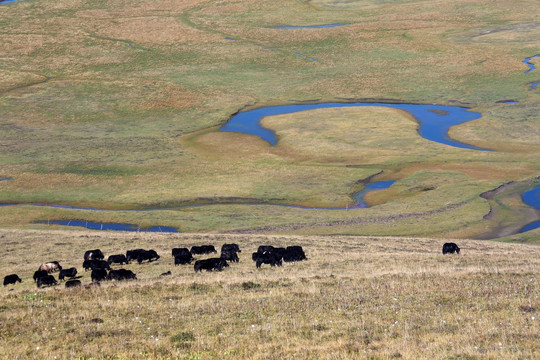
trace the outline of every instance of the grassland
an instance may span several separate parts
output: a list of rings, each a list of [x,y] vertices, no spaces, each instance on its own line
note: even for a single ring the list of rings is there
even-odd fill
[[[0,183],[0,203],[62,204],[113,209],[164,207],[188,204],[223,203],[212,207],[156,212],[95,212],[30,207],[0,208],[0,226],[36,228],[35,221],[70,219],[176,226],[182,231],[211,232],[257,231],[302,228],[308,232],[377,235],[446,235],[452,237],[478,236],[502,225],[498,218],[483,219],[493,205],[478,195],[509,181],[532,181],[538,174],[539,91],[529,91],[526,83],[536,79],[538,73],[525,74],[523,59],[538,52],[536,15],[539,9],[537,2],[465,0],[455,1],[241,1],[96,1],[60,0],[56,2],[22,1],[0,6],[0,124],[2,131],[0,176],[14,178]],[[246,108],[306,101],[348,101],[352,99],[392,99],[405,102],[465,105],[483,114],[481,119],[453,128],[450,135],[460,141],[497,150],[489,153],[456,149],[422,140],[415,132],[417,126],[408,114],[386,109],[321,110],[266,119],[264,123],[276,130],[282,139],[275,148],[249,135],[219,133],[217,128],[235,112]],[[331,211],[299,211],[294,209],[232,205],[227,203],[248,202],[343,207],[351,201],[350,195],[361,188],[360,180],[383,171],[375,180],[398,180],[392,189],[370,195],[367,200],[376,207],[347,213]],[[272,28],[277,25],[310,25],[327,23],[350,23],[336,28],[283,30]],[[528,219],[519,200],[504,218],[519,225]],[[507,98],[520,102],[510,105],[496,102]],[[386,226],[374,219],[394,219]]]
[[[0,274],[18,273],[23,283],[0,289],[0,347],[3,358],[160,359],[392,359],[535,359],[539,354],[540,248],[536,246],[460,239],[461,255],[441,255],[443,239],[339,236],[297,236],[178,234],[142,234],[66,231],[0,230],[0,237],[5,245],[0,266]],[[52,288],[37,289],[31,276],[42,261],[57,260],[65,267],[76,266],[82,273],[81,283],[88,286],[91,277],[81,269],[83,251],[98,247],[108,255],[136,247],[153,248],[163,256],[157,262],[123,266],[137,273],[138,281],[122,283],[103,283],[100,287],[67,289],[61,284]],[[174,267],[170,251],[174,247],[208,244],[220,245],[226,242],[236,242],[241,246],[240,261],[220,273],[194,273],[192,266]],[[250,254],[261,244],[284,245],[298,244],[304,247],[309,260],[274,268],[266,266],[256,270]],[[166,277],[158,276],[169,269],[173,275]]]
[[[540,229],[515,235],[524,224],[540,219],[540,213],[523,204],[520,194],[539,182],[540,92],[526,85],[540,77],[540,57],[532,60],[538,69],[527,74],[523,60],[539,52],[539,1],[439,0],[241,0],[99,0],[88,2],[77,0],[22,0],[0,6],[0,179],[0,204],[20,204],[0,207],[0,276],[16,272],[24,282],[0,289],[0,358],[100,359],[539,359],[539,311]],[[417,135],[417,123],[408,113],[381,107],[316,110],[265,118],[262,124],[276,131],[281,140],[274,148],[255,136],[219,132],[219,126],[238,111],[262,106],[327,101],[382,101],[465,106],[482,113],[482,118],[450,129],[451,138],[495,151],[481,152],[450,147],[425,140]],[[137,273],[137,281],[71,289],[57,288],[37,289],[31,275],[43,261],[58,260],[65,267],[77,266],[84,286],[90,284],[90,275],[81,269],[83,251],[100,247],[108,256],[138,247],[156,249],[163,258],[150,264],[124,266]],[[170,252],[173,247],[237,242],[243,250],[238,263],[220,273],[195,274],[190,266],[174,267]],[[163,234],[74,231],[36,221],[73,219],[176,227],[184,234]],[[249,257],[259,244],[303,245],[309,261],[257,270]],[[389,189],[368,194],[369,208],[342,211],[301,209],[276,206],[286,204],[325,207],[347,207],[367,180],[397,180]],[[463,250],[460,256],[442,256],[441,245],[453,238]],[[313,25],[337,23],[349,25],[322,29],[275,29],[279,25]],[[32,206],[28,204],[59,204],[107,209],[98,211]],[[127,210],[202,204],[209,206],[150,211]],[[500,241],[467,240],[473,237],[496,238]],[[158,276],[170,269],[172,276]]]

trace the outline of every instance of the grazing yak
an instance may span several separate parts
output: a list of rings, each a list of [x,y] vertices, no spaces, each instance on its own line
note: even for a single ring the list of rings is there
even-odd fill
[[[307,260],[307,258],[301,246],[288,246],[285,250],[284,254],[283,255],[283,261],[288,262],[293,262],[298,261]]]
[[[67,288],[78,287],[82,285],[80,280],[72,279],[67,281],[66,280],[65,287]]]
[[[203,245],[201,246],[193,246],[190,251],[192,255],[203,255],[213,253],[218,253],[213,245]]]
[[[237,254],[237,252],[242,252],[237,244],[223,244],[221,248],[221,253],[220,257],[224,259],[225,260],[235,262],[239,262],[239,258]]]
[[[174,264],[175,266],[180,265],[190,264],[193,260],[193,258],[190,253],[190,255],[189,256],[185,256],[179,255],[174,257]]]
[[[16,282],[17,282],[21,283],[22,281],[17,274],[11,274],[6,276],[5,275],[3,283],[4,287],[10,284],[16,284]]]
[[[110,255],[107,260],[107,262],[110,266],[112,263],[116,263],[121,265],[126,264],[128,263],[127,258],[125,255],[121,254],[116,254],[118,255]]]
[[[131,279],[136,280],[136,274],[134,273],[130,270],[123,269],[119,269],[117,270],[111,270],[107,276],[106,275],[106,280],[115,280],[119,281],[124,280],[129,280]]]
[[[256,267],[259,268],[263,264],[268,264],[272,266],[282,266],[282,261],[289,262],[293,262],[297,261],[308,260],[301,246],[288,246],[287,248],[279,247],[275,247],[267,245],[262,245],[258,247],[257,252],[252,254],[252,258],[256,263]]]
[[[262,264],[268,264],[272,266],[282,266],[282,255],[278,252],[272,252],[267,251],[260,253],[261,252],[256,252],[252,254],[252,260],[256,262],[256,268],[260,268]]]
[[[236,251],[230,250],[222,250],[221,253],[220,258],[224,259],[225,260],[235,262],[239,262],[239,258]]]
[[[172,254],[174,258],[174,262],[175,266],[178,265],[189,264],[193,261],[193,257],[190,251],[186,248],[175,248],[172,250]]]
[[[126,251],[126,255],[127,263],[129,264],[132,260],[136,260],[139,254],[145,251],[144,249],[134,249]]]
[[[184,257],[191,256],[192,258],[192,255],[189,249],[187,248],[173,248],[171,253],[173,257],[179,256],[179,255]]]
[[[102,260],[104,259],[104,255],[100,249],[96,249],[94,250],[89,250],[85,252],[84,256],[84,260]]]
[[[50,286],[57,285],[58,283],[54,277],[55,276],[49,275],[46,276],[38,278],[37,283],[37,287],[40,288],[44,286],[45,285]]]
[[[59,280],[64,280],[65,277],[73,278],[74,277],[77,275],[77,269],[74,267],[72,267],[72,268],[60,270],[59,276]]]
[[[256,267],[259,268],[263,264],[268,264],[272,266],[282,266],[282,262],[286,249],[282,247],[278,247],[276,248],[272,246],[268,245],[262,245],[258,247],[257,252],[252,254],[252,260],[256,262]]]
[[[86,270],[84,271],[100,269],[105,269],[110,270],[110,266],[108,262],[104,260],[85,260],[83,263],[83,268]]]
[[[442,252],[443,254],[447,254],[448,253],[452,254],[455,253],[459,254],[460,252],[460,248],[454,243],[446,243],[443,245]]]
[[[138,263],[140,264],[144,261],[147,260],[150,262],[154,261],[152,260],[157,260],[161,257],[157,254],[157,252],[153,250],[143,250],[141,253],[140,251],[136,258]]]
[[[38,270],[42,270],[47,271],[47,273],[55,272],[56,271],[60,271],[62,268],[59,263],[58,261],[54,261],[50,262],[44,263],[39,266]]]
[[[137,261],[140,265],[144,260],[148,260],[150,262],[154,260],[157,260],[161,257],[153,250],[138,249],[134,249],[132,250],[128,250],[126,253],[126,258],[128,263],[129,263],[133,260],[137,260]]]
[[[107,270],[103,269],[93,269],[91,275],[92,282],[99,282],[105,280],[107,276]]]
[[[208,258],[210,259],[199,260],[195,262],[194,266],[194,270],[195,272],[199,271],[202,272],[202,270],[211,271],[215,270],[218,271],[222,271],[224,267],[228,267],[229,266],[225,260],[221,258]]]
[[[35,282],[41,277],[47,276],[49,273],[45,270],[38,270],[34,273],[33,278]]]

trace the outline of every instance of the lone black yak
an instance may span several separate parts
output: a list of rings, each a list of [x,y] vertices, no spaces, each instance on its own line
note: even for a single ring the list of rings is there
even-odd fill
[[[448,253],[452,254],[455,253],[459,254],[460,252],[460,248],[454,243],[446,243],[443,245],[442,252],[443,254],[447,254]]]

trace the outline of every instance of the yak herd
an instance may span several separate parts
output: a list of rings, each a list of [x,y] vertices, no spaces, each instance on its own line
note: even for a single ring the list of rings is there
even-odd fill
[[[100,249],[86,251],[84,255],[83,269],[91,272],[92,283],[98,284],[105,280],[137,280],[136,274],[126,269],[111,269],[111,264],[130,264],[133,260],[140,264],[145,261],[152,262],[160,258],[156,251],[152,250],[138,249],[129,250],[124,254],[110,255],[105,262],[105,257]],[[272,266],[282,266],[282,262],[292,262],[308,260],[301,246],[275,247],[267,245],[261,245],[252,255],[252,259],[258,269],[264,264]],[[57,281],[51,273],[59,271],[58,279],[62,280],[69,278],[65,283],[66,288],[82,285],[80,280],[75,279],[78,273],[75,267],[63,269],[57,260],[41,264],[33,277],[38,287],[58,285]],[[196,260],[193,266],[195,272],[210,271],[222,271],[225,267],[229,267],[229,262],[239,262],[238,254],[241,250],[237,244],[222,244],[220,257]],[[203,245],[190,248],[173,248],[174,266],[191,264],[195,260],[194,256],[218,253],[213,245]],[[444,243],[442,250],[443,254],[460,254],[460,248],[454,243]],[[22,281],[17,274],[11,274],[4,277],[4,286]],[[170,270],[159,276],[171,275]]]
[[[107,261],[101,249],[89,250],[84,253],[82,266],[85,271],[91,271],[92,284],[98,284],[102,281],[113,280],[137,280],[136,274],[126,269],[111,269],[111,265],[115,264],[124,265],[136,260],[139,265],[145,261],[151,262],[159,259],[160,257],[155,250],[135,249],[129,250],[125,254],[117,254],[108,256]],[[194,256],[218,253],[213,245],[194,246],[190,249],[186,248],[172,248],[172,255],[174,259],[174,265],[188,265],[194,261],[193,267],[195,272],[210,271],[220,271],[229,266],[228,262],[239,262],[240,247],[236,244],[222,244],[220,256],[206,259],[195,260]],[[292,262],[308,260],[301,246],[275,247],[267,245],[261,245],[251,257],[259,269],[263,263],[272,266],[282,266],[282,262]],[[59,271],[58,280],[70,279],[65,282],[65,288],[81,286],[81,281],[76,279],[78,272],[75,267],[64,269],[57,260],[41,264],[32,277],[38,288],[55,285],[59,283],[51,273]],[[4,277],[4,286],[22,281],[17,274],[11,274]],[[159,276],[171,275],[170,270]]]

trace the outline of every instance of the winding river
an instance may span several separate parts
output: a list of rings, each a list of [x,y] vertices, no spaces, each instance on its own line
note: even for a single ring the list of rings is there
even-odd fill
[[[261,121],[264,117],[325,108],[352,107],[388,107],[407,111],[416,119],[419,124],[418,134],[431,141],[459,148],[483,151],[492,151],[489,149],[481,148],[452,139],[447,135],[450,127],[480,118],[480,113],[471,111],[467,108],[457,106],[395,103],[378,103],[364,102],[346,103],[328,102],[330,103],[283,105],[263,107],[237,113],[226,123],[219,130],[228,132],[239,132],[258,136],[275,147],[279,140],[276,132],[261,125]]]
[[[183,205],[171,207],[145,208],[139,209],[128,208],[124,209],[115,209],[99,208],[52,204],[22,204],[0,204],[0,207],[31,206],[34,207],[49,207],[61,209],[95,211],[120,211],[141,212],[171,210],[176,210],[209,206],[228,205],[258,205],[275,206],[306,209],[325,210],[343,210],[361,208],[367,208],[368,206],[364,199],[365,195],[373,191],[389,188],[395,181],[389,180],[391,181],[383,181],[367,184],[364,189],[352,195],[354,203],[349,206],[336,208],[337,207],[313,207],[285,204],[258,202],[233,202],[207,203],[201,204]]]
[[[276,145],[279,141],[278,137],[274,131],[263,127],[260,123],[263,117],[323,108],[383,106],[407,111],[415,117],[419,124],[418,134],[429,140],[460,148],[485,151],[490,149],[484,149],[449,138],[448,131],[451,126],[461,124],[481,117],[480,113],[470,111],[466,108],[454,106],[410,104],[388,103],[369,103],[365,102],[347,103],[333,103],[271,106],[240,112],[232,116],[230,120],[221,127],[220,131],[232,131],[255,135],[260,137],[272,145]],[[386,189],[395,182],[390,180],[366,184],[363,190],[352,195],[354,201],[351,205],[339,208],[317,207],[309,207],[296,205],[278,204],[270,204],[258,202],[230,203],[241,205],[262,205],[317,210],[344,210],[364,208],[369,207],[364,199],[365,195],[372,191]],[[129,224],[107,223],[98,223],[81,220],[54,220],[46,223],[70,226],[86,227],[90,229],[105,230],[141,231],[137,226]],[[162,208],[132,209],[109,209],[59,205],[35,204],[25,204],[28,206],[44,206],[76,210],[99,211],[147,211],[172,210],[217,205],[224,205],[224,203],[215,203],[213,204],[201,204]],[[174,228],[156,226],[142,231],[174,232]],[[24,204],[3,204],[2,206],[15,206]]]
[[[49,221],[40,221],[36,223],[80,227],[84,227],[88,229],[97,230],[131,231],[135,232],[179,232],[175,227],[155,226],[148,228],[141,228],[132,224],[94,222],[83,220],[51,220]],[[312,210],[345,210],[367,208],[368,206],[364,199],[365,195],[373,191],[389,188],[395,181],[390,180],[371,183],[366,185],[364,189],[352,195],[352,197],[355,203],[348,206],[339,208],[323,207],[312,207],[284,204],[273,204],[257,202],[233,203],[229,205],[257,205],[276,206]],[[207,206],[228,205],[223,203],[214,203],[212,204],[203,204],[191,205],[163,208],[129,209],[115,210],[111,209],[82,207],[63,205],[29,204],[0,204],[0,207],[15,206],[21,206],[50,207],[77,210],[100,211],[139,211],[137,212],[168,210],[174,210],[199,207]]]
[[[334,24],[315,25],[307,26],[294,26],[290,25],[278,26],[274,26],[275,29],[310,29],[327,28],[343,26],[349,25],[352,23],[336,23]]]
[[[83,227],[93,230],[109,230],[118,231],[141,232],[158,232],[177,233],[178,231],[175,227],[155,226],[147,228],[141,228],[135,225],[130,224],[112,223],[103,223],[93,222],[81,220],[54,220],[52,221],[43,221],[37,222],[43,224],[51,224],[68,226]]]
[[[536,209],[540,209],[540,184],[534,188],[523,193],[522,196],[523,201],[528,205]],[[535,221],[523,227],[519,232],[521,233],[529,231],[540,227],[540,221]]]
[[[535,58],[540,57],[540,54],[536,54],[536,55],[529,57],[525,58],[525,60],[523,61],[529,68],[528,70],[523,73],[526,74],[527,74],[535,70],[537,68],[531,62],[531,60]]]

